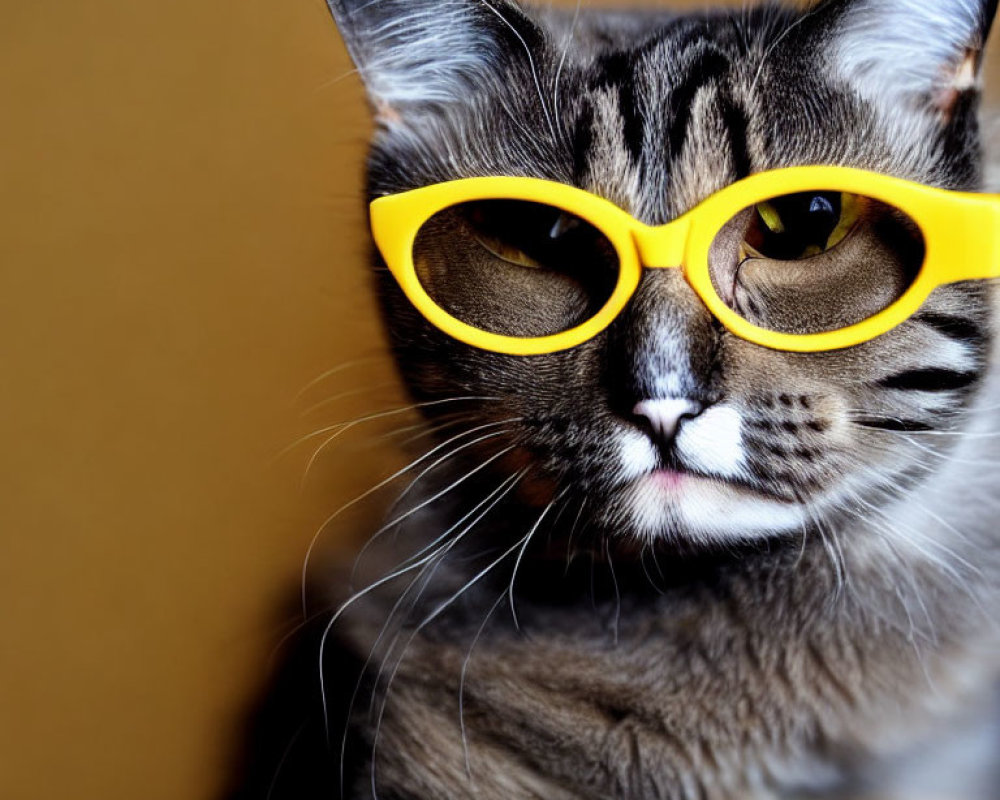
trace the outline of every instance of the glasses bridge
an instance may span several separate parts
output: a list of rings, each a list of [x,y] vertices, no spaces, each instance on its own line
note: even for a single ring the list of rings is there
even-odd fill
[[[684,263],[690,228],[690,220],[685,216],[661,226],[651,226],[641,225],[632,232],[641,264],[648,268],[681,268]]]

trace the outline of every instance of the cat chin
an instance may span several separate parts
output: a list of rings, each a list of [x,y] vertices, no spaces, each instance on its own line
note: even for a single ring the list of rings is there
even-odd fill
[[[677,439],[677,456],[687,469],[672,470],[659,468],[659,457],[649,438],[634,431],[620,431],[617,440],[619,466],[618,479],[622,502],[616,504],[629,519],[630,527],[640,539],[650,542],[668,539],[707,544],[743,542],[781,536],[801,529],[808,519],[803,505],[755,491],[742,483],[746,476],[741,417],[733,408],[719,406],[704,413],[686,425]]]
[[[743,542],[782,536],[803,528],[807,521],[806,510],[799,504],[782,501],[724,481],[690,474],[659,470],[634,480],[625,489],[625,506],[634,530],[641,539],[649,542],[681,538],[693,543],[709,544]]]

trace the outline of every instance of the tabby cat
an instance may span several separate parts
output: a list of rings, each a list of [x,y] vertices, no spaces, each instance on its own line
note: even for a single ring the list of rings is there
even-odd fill
[[[677,269],[647,270],[626,309],[601,333],[567,350],[527,357],[463,345],[416,312],[376,255],[374,276],[399,371],[437,437],[351,580],[328,576],[310,602],[310,613],[352,602],[317,616],[261,712],[240,797],[409,800],[879,798],[963,800],[1000,797],[1000,729],[997,703],[1000,556],[997,391],[993,386],[994,293],[988,280],[939,287],[912,318],[868,342],[843,349],[799,353],[761,347],[731,334],[711,315]],[[686,13],[521,6],[513,0],[328,0],[334,17],[366,85],[377,122],[368,168],[368,200],[474,176],[525,176],[570,184],[605,198],[648,225],[664,225],[741,178],[764,170],[810,164],[856,167],[946,189],[981,190],[984,159],[978,122],[982,53],[998,0],[827,0],[802,9],[769,4]],[[428,232],[418,266],[444,305],[496,333],[543,336],[552,322],[533,313],[534,284],[510,275],[533,266],[532,242],[560,223],[491,209],[501,220],[443,219]],[[879,239],[862,226],[809,254],[856,271],[827,295],[810,293],[808,270],[786,273],[819,329],[862,319],[883,274],[902,275],[913,245],[901,223],[899,236]],[[779,209],[783,225],[808,224]]]

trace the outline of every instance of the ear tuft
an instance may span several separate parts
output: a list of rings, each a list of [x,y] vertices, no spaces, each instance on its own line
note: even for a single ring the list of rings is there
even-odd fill
[[[482,81],[499,59],[498,43],[494,33],[493,7],[474,0],[327,0],[351,56],[357,66],[379,118],[391,120],[408,105],[453,102],[472,86]]]
[[[972,92],[981,92],[980,67],[982,53],[969,49],[957,68],[947,70],[938,89],[934,93],[932,99],[932,106],[945,118],[950,120],[962,96]]]
[[[835,36],[833,55],[837,71],[863,94],[877,100],[908,101],[928,107],[948,117],[962,94],[979,90],[982,53],[997,6],[997,0],[849,0],[841,3],[842,13]]]

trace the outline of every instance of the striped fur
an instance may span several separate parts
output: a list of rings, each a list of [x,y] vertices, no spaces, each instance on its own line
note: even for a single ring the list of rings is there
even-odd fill
[[[998,495],[994,291],[984,284],[940,288],[915,317],[877,340],[843,351],[803,355],[764,350],[726,334],[672,269],[646,275],[631,305],[606,333],[568,352],[527,359],[473,351],[429,327],[381,271],[380,296],[401,372],[416,400],[435,404],[457,396],[501,399],[460,402],[467,422],[502,427],[425,478],[406,500],[428,503],[397,526],[397,538],[374,559],[373,580],[403,563],[403,574],[361,597],[322,630],[325,705],[334,753],[316,746],[317,775],[335,772],[342,731],[347,727],[346,797],[403,800],[547,798],[726,799],[877,796],[913,799],[913,759],[936,764],[927,797],[971,800],[996,794],[988,773],[950,766],[951,733],[971,741],[993,724],[1000,552],[996,525]],[[475,174],[528,175],[571,183],[605,196],[648,223],[665,223],[741,176],[768,168],[813,163],[859,166],[945,187],[976,189],[983,181],[974,86],[963,86],[947,119],[931,105],[885,99],[925,91],[968,49],[978,47],[996,4],[971,0],[840,0],[797,11],[774,5],[690,14],[524,10],[505,0],[450,0],[446,3],[338,0],[331,5],[382,117],[369,163],[369,197]],[[699,410],[678,422],[674,439],[660,442],[635,411],[641,400]],[[289,753],[324,738],[324,718],[314,704]],[[677,492],[648,477],[659,467],[699,476]],[[425,560],[408,572],[404,560],[429,544],[435,557]],[[873,19],[890,30],[887,48],[873,42]],[[514,306],[488,312],[518,319]]]

